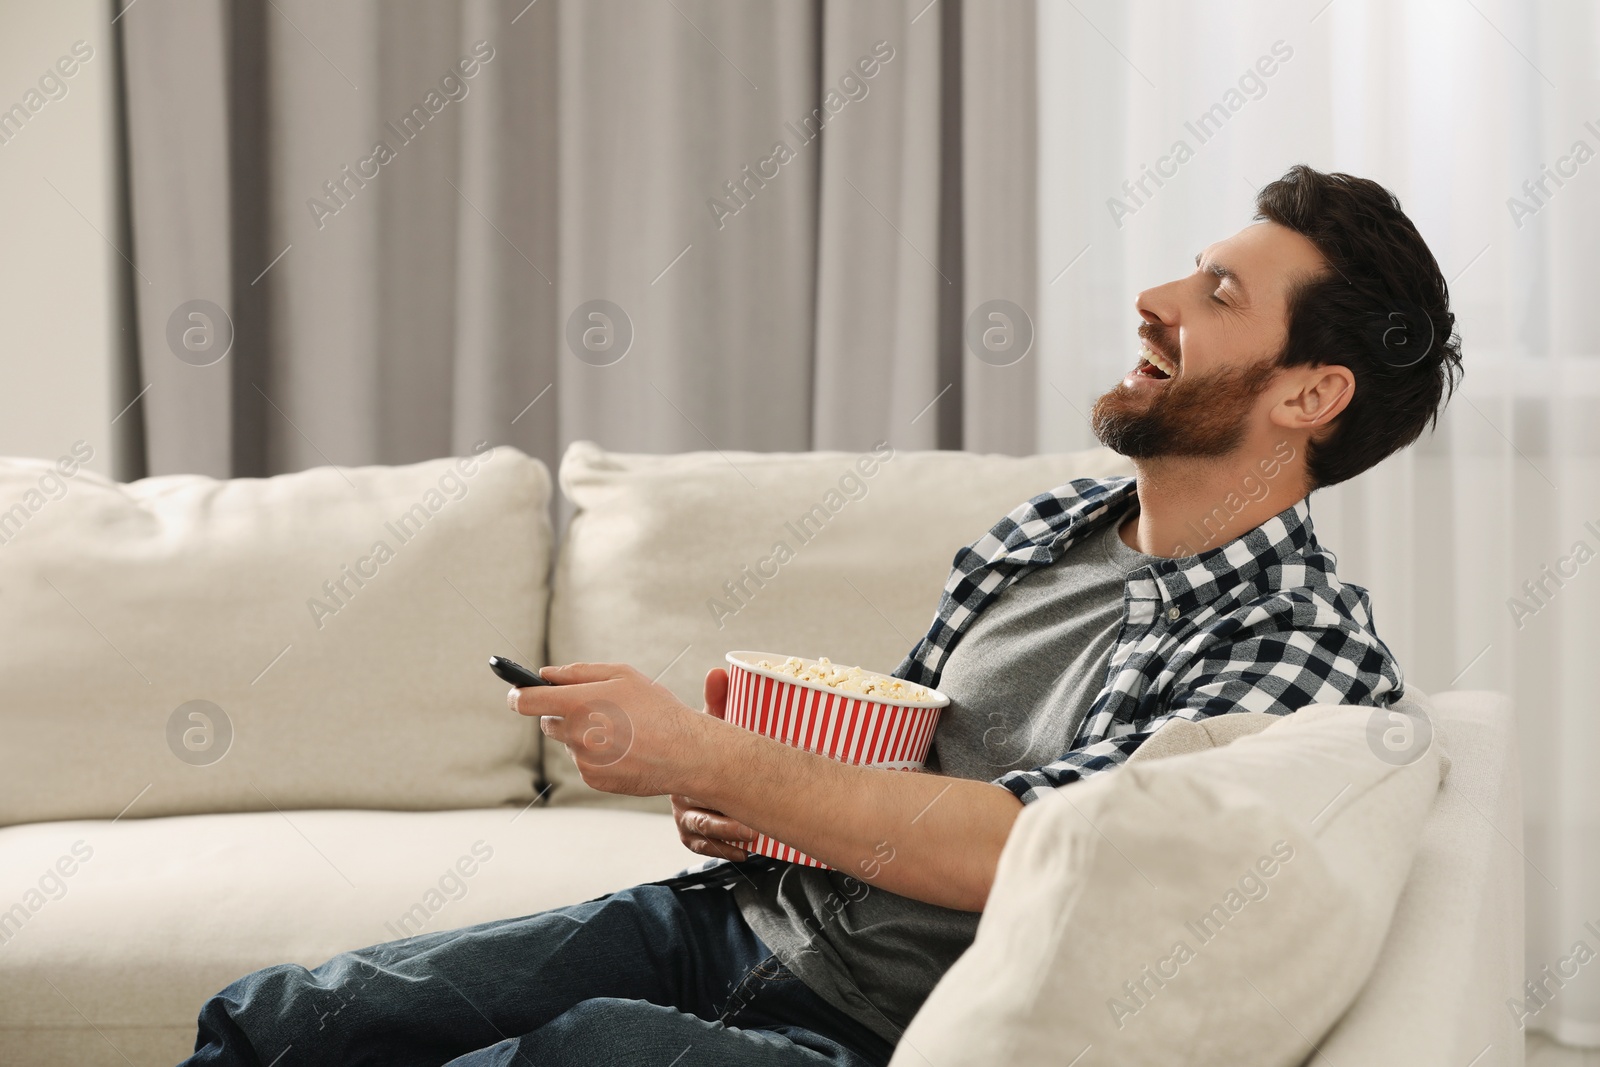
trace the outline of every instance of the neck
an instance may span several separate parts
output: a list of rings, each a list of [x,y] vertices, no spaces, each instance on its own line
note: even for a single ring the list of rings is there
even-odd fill
[[[1134,461],[1139,512],[1123,524],[1119,532],[1125,544],[1149,555],[1176,558],[1203,553],[1244,535],[1305,496],[1309,485],[1301,449],[1282,439],[1263,445],[1245,446],[1225,457],[1157,457]]]

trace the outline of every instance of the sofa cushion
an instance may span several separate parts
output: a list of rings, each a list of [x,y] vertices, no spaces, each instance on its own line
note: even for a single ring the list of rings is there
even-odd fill
[[[1315,705],[1225,746],[1135,763],[1051,794],[1025,809],[1009,837],[974,944],[938,984],[905,1034],[891,1067],[1064,1063],[1093,1047],[1094,1062],[1140,1065],[1299,1065],[1357,995],[1379,953],[1444,768],[1436,744],[1405,762],[1379,755],[1368,738],[1378,708]]]
[[[733,648],[818,656],[886,672],[895,668],[931,622],[954,554],[1022,501],[1074,478],[1130,474],[1128,461],[1107,450],[1020,457],[951,452],[904,452],[883,444],[876,452],[620,454],[577,441],[562,458],[559,484],[576,509],[561,548],[553,580],[549,643],[551,662],[622,661],[656,676],[684,702],[701,707],[704,677]],[[639,800],[601,795],[584,786],[565,747],[550,744],[544,760],[554,803],[592,803],[668,810],[664,797]]]
[[[406,936],[538,912],[669,875],[690,857],[667,818],[639,813],[506,807],[436,813],[351,811],[277,812],[27,825],[0,830],[0,908],[26,902],[27,917],[0,918],[0,1062],[12,1067],[171,1065],[192,1052],[198,1011],[205,998],[251,970],[287,961],[313,966],[342,951]]]
[[[120,485],[79,469],[65,477],[50,463],[0,460],[0,692],[0,783],[0,825],[60,819],[319,807],[419,809],[481,807],[533,798],[537,725],[508,712],[485,659],[496,651],[537,662],[542,650],[549,550],[548,473],[542,464],[507,447],[404,467],[322,468],[263,480],[168,475]]]

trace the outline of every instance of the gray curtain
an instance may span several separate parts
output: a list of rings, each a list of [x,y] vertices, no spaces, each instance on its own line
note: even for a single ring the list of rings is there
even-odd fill
[[[402,463],[467,450],[479,439],[515,445],[555,466],[568,442],[586,438],[621,451],[861,449],[884,437],[898,446],[1026,453],[1035,449],[1035,358],[1024,353],[1036,299],[1033,3],[1029,0],[433,0],[143,0],[120,9],[137,366],[127,400],[139,391],[148,472],[259,475],[323,464]]]

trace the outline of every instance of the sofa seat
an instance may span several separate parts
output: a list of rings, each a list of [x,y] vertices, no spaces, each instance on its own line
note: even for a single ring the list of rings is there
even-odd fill
[[[0,908],[11,909],[0,928],[0,1056],[9,1067],[50,1064],[172,1065],[192,1050],[196,1014],[205,997],[247,972],[282,961],[314,965],[345,949],[580,902],[638,882],[666,877],[698,860],[681,845],[669,817],[639,812],[509,807],[445,812],[297,811],[25,824],[0,829]]]

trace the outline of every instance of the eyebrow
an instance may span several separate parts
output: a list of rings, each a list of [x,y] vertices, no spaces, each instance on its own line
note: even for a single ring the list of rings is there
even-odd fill
[[[1232,280],[1247,300],[1249,296],[1248,288],[1238,274],[1229,268],[1214,261],[1208,265],[1202,266],[1203,253],[1197,253],[1195,257],[1195,264],[1198,269],[1202,269],[1222,280]]]

